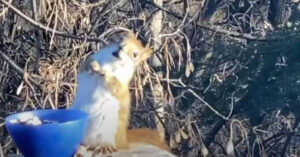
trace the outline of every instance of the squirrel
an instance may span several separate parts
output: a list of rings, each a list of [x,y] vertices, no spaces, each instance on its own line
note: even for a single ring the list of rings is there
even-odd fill
[[[104,48],[97,53],[88,58],[84,64],[78,77],[78,89],[72,108],[82,110],[89,114],[89,119],[87,131],[82,144],[101,153],[111,153],[121,149],[128,149],[140,143],[145,143],[154,145],[162,149],[169,151],[169,147],[165,143],[161,141],[157,132],[149,129],[136,129],[128,130],[131,104],[129,86],[131,80],[138,65],[149,58],[154,51],[148,47],[146,47],[135,37],[133,33],[129,33],[129,35],[123,39],[121,43],[117,44],[112,44],[109,46]]]

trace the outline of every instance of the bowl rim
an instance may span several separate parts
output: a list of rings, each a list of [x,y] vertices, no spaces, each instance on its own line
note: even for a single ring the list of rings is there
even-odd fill
[[[10,125],[16,125],[32,127],[46,126],[57,125],[61,125],[76,122],[74,121],[78,121],[87,120],[88,114],[80,110],[72,109],[39,109],[35,110],[31,110],[19,112],[13,113],[5,117],[5,125],[9,124]],[[30,125],[23,123],[13,123],[9,121],[16,118],[12,118],[15,117],[21,114],[33,112],[46,112],[44,111],[49,112],[55,112],[60,111],[71,112],[75,111],[83,115],[82,116],[82,117],[77,119],[66,121],[55,123],[44,123],[37,125]]]

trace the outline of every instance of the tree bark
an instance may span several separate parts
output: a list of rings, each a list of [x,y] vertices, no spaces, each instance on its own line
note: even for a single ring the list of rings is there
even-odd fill
[[[153,88],[154,103],[156,110],[157,113],[155,117],[156,124],[157,130],[162,140],[164,141],[165,137],[165,129],[162,123],[163,123],[164,110],[163,103],[163,89],[161,85],[157,82],[156,81]],[[161,44],[162,44],[162,40],[159,35],[162,29],[163,17],[163,12],[161,11],[157,11],[155,15],[153,16],[153,20],[151,25],[152,27],[152,31],[154,42],[154,51],[158,50]],[[157,68],[162,66],[162,64],[157,55],[161,55],[157,52],[153,57],[151,61],[152,66]],[[163,0],[153,0],[153,1],[156,5],[161,6],[163,5]],[[159,77],[162,77],[162,72],[160,69],[157,73]]]

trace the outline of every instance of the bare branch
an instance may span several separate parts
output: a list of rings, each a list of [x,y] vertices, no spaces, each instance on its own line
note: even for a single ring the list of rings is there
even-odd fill
[[[47,32],[48,31],[55,34],[56,35],[65,37],[79,40],[83,40],[97,42],[102,42],[107,45],[108,44],[105,40],[97,38],[93,38],[86,36],[80,36],[74,35],[59,31],[53,29],[45,26],[40,23],[39,23],[31,18],[27,16],[18,9],[13,6],[9,3],[4,0],[0,0],[3,4],[11,9],[17,14],[24,19],[33,25],[39,28],[40,29],[42,29]]]

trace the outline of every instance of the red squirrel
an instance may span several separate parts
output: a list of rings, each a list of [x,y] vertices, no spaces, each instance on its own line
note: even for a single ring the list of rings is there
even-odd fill
[[[144,143],[154,145],[165,150],[169,150],[169,147],[165,143],[161,141],[157,132],[149,129],[136,129],[128,130],[131,102],[130,97],[129,84],[132,79],[137,66],[142,62],[148,59],[154,51],[148,47],[143,46],[142,41],[137,40],[132,32],[118,44],[113,44],[101,50],[87,59],[78,77],[78,89],[72,108],[82,110],[89,114],[89,122],[86,135],[83,141],[83,145],[87,146],[92,149],[95,149],[101,153],[110,153],[118,150],[119,149],[128,149],[135,146],[137,144]]]

